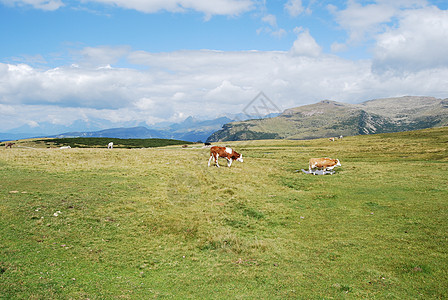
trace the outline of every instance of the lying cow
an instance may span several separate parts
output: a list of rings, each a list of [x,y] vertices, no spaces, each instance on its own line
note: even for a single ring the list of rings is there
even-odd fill
[[[320,169],[324,171],[324,172],[327,170],[331,171],[333,168],[337,166],[341,166],[341,162],[337,159],[325,158],[311,158],[309,161],[309,173],[314,173],[313,169]]]
[[[236,152],[232,149],[228,147],[224,147],[214,146],[210,148],[210,156],[208,164],[209,167],[212,159],[213,159],[217,167],[220,167],[218,163],[218,159],[219,157],[226,158],[228,162],[228,167],[230,167],[232,163],[233,159],[238,161],[243,162],[242,154],[240,154]]]

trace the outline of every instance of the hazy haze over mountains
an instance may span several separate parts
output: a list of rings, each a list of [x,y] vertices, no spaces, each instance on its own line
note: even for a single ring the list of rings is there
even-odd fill
[[[162,122],[149,126],[145,123],[134,122],[122,123],[113,123],[103,119],[98,119],[86,121],[82,120],[78,120],[70,126],[64,126],[48,123],[44,123],[37,127],[28,125],[24,125],[4,133],[0,133],[0,140],[12,140],[35,137],[99,137],[122,138],[138,138],[142,139],[151,138],[155,138],[178,139],[193,142],[200,141],[204,141],[214,132],[221,129],[224,124],[237,120],[247,120],[255,117],[241,113],[236,115],[230,114],[224,115],[215,119],[206,120],[193,117],[189,117],[179,123],[167,122]]]

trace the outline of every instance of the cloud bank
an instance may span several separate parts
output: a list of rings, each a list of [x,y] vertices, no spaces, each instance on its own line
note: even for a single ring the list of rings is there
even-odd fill
[[[372,58],[352,61],[325,51],[308,28],[297,27],[294,31],[296,38],[288,51],[236,51],[190,50],[156,53],[135,49],[130,46],[109,46],[87,47],[79,51],[71,64],[52,68],[40,68],[24,63],[0,63],[0,110],[2,114],[0,124],[4,131],[24,123],[36,126],[42,122],[69,123],[79,119],[101,118],[114,122],[127,122],[131,121],[152,123],[169,120],[178,121],[190,115],[212,118],[224,113],[239,113],[262,90],[278,107],[285,109],[326,99],[354,103],[376,98],[409,95],[425,95],[443,98],[448,97],[448,57],[445,52],[448,47],[448,13],[421,0],[403,0],[393,1],[379,0],[371,4],[362,5],[355,1],[349,1],[345,9],[340,10],[333,6],[327,6],[338,25],[347,32],[347,39],[342,43],[333,45],[333,49],[343,51],[354,44],[370,41]],[[102,0],[101,3],[149,12],[161,10],[175,11],[196,10],[208,15],[223,14],[234,15],[250,10],[254,3],[250,1],[219,0],[211,1],[138,1]],[[16,0],[3,0],[13,5],[26,4],[49,10],[64,4],[60,1]],[[284,7],[293,18],[304,12],[302,1],[289,0]],[[262,22],[278,29],[278,20],[274,15],[264,14]],[[118,62],[127,62],[128,67],[118,67]]]
[[[390,28],[378,36],[376,45],[374,49],[374,68],[379,71],[395,70],[401,72],[410,72],[423,70],[433,68],[448,67],[448,57],[445,50],[448,49],[448,11],[443,11],[435,7],[430,7],[423,9],[403,12],[400,17],[398,28]]]
[[[20,109],[27,118],[27,112],[39,110],[70,111],[66,121],[79,119],[81,115],[99,117],[118,122],[133,119],[151,123],[164,120],[173,120],[190,115],[214,117],[224,112],[239,113],[261,91],[268,95],[275,104],[283,109],[327,99],[349,102],[356,102],[376,98],[403,95],[427,95],[445,97],[447,93],[448,68],[443,66],[415,71],[398,75],[389,72],[377,73],[373,67],[376,62],[368,60],[352,61],[325,54],[314,55],[298,54],[296,48],[309,48],[309,34],[302,31],[290,52],[261,51],[227,52],[206,50],[196,51],[179,51],[167,53],[153,53],[142,51],[130,51],[125,54],[128,61],[135,65],[146,66],[144,70],[98,66],[94,67],[70,66],[44,70],[25,65],[0,64],[0,104],[3,111],[12,112]],[[99,48],[89,52],[104,58],[101,53],[105,48]],[[41,122],[50,117],[44,113],[45,118],[31,120]],[[57,122],[56,118],[48,121]]]

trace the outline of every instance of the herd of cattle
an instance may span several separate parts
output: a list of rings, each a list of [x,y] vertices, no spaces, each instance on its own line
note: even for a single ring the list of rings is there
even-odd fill
[[[216,167],[220,167],[218,161],[219,157],[226,159],[228,167],[231,167],[233,161],[243,162],[242,154],[238,153],[229,147],[212,146],[210,143],[205,143],[205,146],[211,146],[210,153],[210,157],[208,163],[208,167],[210,167],[212,159]],[[311,158],[309,161],[309,173],[316,174],[316,170],[320,170],[324,172],[333,170],[336,167],[342,165],[338,159],[333,159],[325,157],[326,158]],[[6,143],[4,148],[11,148],[16,143]],[[110,142],[107,146],[108,149],[113,149],[113,142]],[[63,146],[59,149],[70,149],[70,146]],[[330,141],[334,141],[335,138],[330,138]],[[338,139],[342,139],[341,135]]]

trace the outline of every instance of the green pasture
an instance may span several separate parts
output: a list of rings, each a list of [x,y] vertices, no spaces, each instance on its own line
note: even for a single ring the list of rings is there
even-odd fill
[[[209,150],[199,145],[138,149],[74,148],[65,150],[40,148],[33,149],[33,142],[28,141],[27,148],[0,149],[0,299],[255,299],[448,299],[448,127],[404,133],[349,137],[333,142],[323,139],[307,141],[278,140],[225,143],[244,155],[244,163],[235,162],[228,169],[224,160],[220,161],[221,168],[207,167]],[[342,164],[334,175],[316,176],[301,173],[310,157],[339,158]]]

